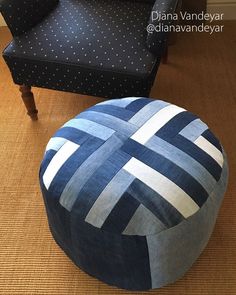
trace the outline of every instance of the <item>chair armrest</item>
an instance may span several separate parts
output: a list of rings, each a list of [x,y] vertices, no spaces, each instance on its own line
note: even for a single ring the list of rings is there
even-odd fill
[[[17,36],[27,31],[42,20],[57,4],[60,0],[0,0],[0,10],[13,36]]]
[[[147,32],[147,38],[146,43],[149,50],[156,55],[161,57],[167,45],[167,41],[169,33],[168,32],[158,31],[158,32],[154,30],[153,32]],[[179,2],[180,4],[180,0],[156,0],[152,9],[152,13],[155,12],[159,13],[160,15],[162,14],[166,15],[169,13],[175,13],[178,5]],[[152,14],[151,14],[148,25],[150,26],[157,27],[158,25],[162,25],[164,26],[169,24],[172,22],[168,19],[169,20],[159,20],[159,18],[157,18],[157,14],[155,13],[154,17],[154,19]]]

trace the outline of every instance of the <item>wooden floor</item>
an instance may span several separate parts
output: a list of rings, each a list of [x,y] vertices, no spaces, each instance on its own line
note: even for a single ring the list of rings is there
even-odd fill
[[[0,59],[0,294],[64,294],[100,295],[127,294],[146,294],[148,293],[128,292],[110,287],[85,274],[74,266],[57,246],[49,233],[43,202],[40,194],[38,180],[38,170],[44,151],[45,145],[54,132],[66,121],[101,99],[67,93],[38,89],[34,89],[37,104],[39,111],[39,122],[33,122],[27,117],[18,92],[18,87],[13,84],[10,74],[2,59]],[[210,294],[214,295],[231,294],[236,294],[236,136],[236,22],[227,22],[223,33],[210,36],[206,34],[185,34],[180,36],[177,44],[170,49],[170,61],[168,65],[162,65],[151,93],[152,97],[164,99],[184,107],[203,118],[221,140],[228,155],[230,167],[230,177],[229,186],[216,225],[213,235],[206,249],[191,269],[181,280],[170,286],[149,293],[154,294],[177,294],[181,295]],[[0,48],[3,49],[10,39],[10,35],[6,28],[0,28]]]

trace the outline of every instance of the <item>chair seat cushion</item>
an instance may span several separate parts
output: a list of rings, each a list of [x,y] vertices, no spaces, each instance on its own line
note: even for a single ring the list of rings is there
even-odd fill
[[[119,96],[131,90],[129,88],[140,90],[150,87],[153,81],[159,61],[146,47],[146,28],[153,4],[132,1],[106,0],[61,0],[55,10],[39,24],[26,33],[14,39],[4,52],[5,59],[12,70],[14,80],[17,84],[26,83],[43,87],[52,88],[78,92],[84,92],[109,97],[115,92]]]
[[[47,210],[50,228],[56,241],[74,262],[86,272],[108,283],[122,288],[140,290],[160,287],[181,277],[193,263],[206,245],[213,229],[219,207],[226,187],[227,177],[227,160],[221,144],[205,124],[196,116],[184,109],[163,101],[135,97],[112,100],[93,106],[65,124],[49,141],[40,171],[40,182]]]

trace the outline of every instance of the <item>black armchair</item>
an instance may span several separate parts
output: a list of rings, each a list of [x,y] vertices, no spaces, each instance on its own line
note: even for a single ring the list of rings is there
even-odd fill
[[[30,86],[35,86],[108,98],[128,96],[149,96],[150,91],[166,44],[167,34],[157,33],[148,34],[146,30],[148,23],[152,22],[150,17],[153,6],[155,10],[170,12],[174,10],[178,0],[76,0],[0,0],[0,10],[13,36],[13,40],[3,52],[3,56],[11,72],[14,82],[21,86],[22,98],[32,119],[37,119],[37,112]]]

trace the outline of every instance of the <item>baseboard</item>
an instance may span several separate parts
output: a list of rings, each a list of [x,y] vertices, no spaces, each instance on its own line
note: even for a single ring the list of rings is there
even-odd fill
[[[213,0],[209,0],[208,3],[207,8],[208,12],[213,14],[216,13],[223,13],[224,15],[223,20],[236,20],[236,1],[234,1],[222,3],[222,0],[221,1]]]

